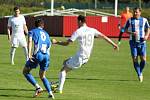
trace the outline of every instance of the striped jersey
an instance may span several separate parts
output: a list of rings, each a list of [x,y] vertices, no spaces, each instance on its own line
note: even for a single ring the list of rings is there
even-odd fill
[[[144,37],[145,35],[145,29],[149,28],[150,27],[147,19],[143,17],[135,18],[131,17],[133,18],[130,18],[127,22],[125,26],[125,29],[127,29],[131,31],[132,32],[137,32],[138,33],[136,37],[131,34],[130,35],[130,40],[133,40],[137,42],[141,41]]]

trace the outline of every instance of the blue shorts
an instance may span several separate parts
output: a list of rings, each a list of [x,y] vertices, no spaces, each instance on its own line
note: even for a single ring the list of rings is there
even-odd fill
[[[130,46],[131,54],[133,57],[140,56],[146,56],[146,43],[144,42],[140,43],[136,42],[130,40],[129,42]]]
[[[30,69],[37,68],[39,63],[40,67],[40,71],[41,70],[45,71],[48,70],[50,59],[49,61],[49,56],[46,52],[46,54],[44,54],[40,52],[39,52],[35,55],[33,55],[33,60],[32,58],[33,62],[30,60],[27,61],[25,65],[25,67],[32,68]]]

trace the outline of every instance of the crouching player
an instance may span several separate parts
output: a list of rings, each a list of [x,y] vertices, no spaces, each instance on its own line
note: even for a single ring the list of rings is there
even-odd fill
[[[49,55],[49,50],[51,46],[51,42],[49,36],[47,32],[43,30],[44,26],[44,21],[41,19],[39,19],[35,21],[35,24],[36,28],[31,30],[30,32],[29,30],[28,43],[29,59],[26,63],[24,69],[23,68],[23,73],[25,77],[28,81],[30,83],[36,88],[35,92],[34,97],[37,97],[43,90],[39,85],[35,79],[30,72],[33,68],[37,68],[38,64],[40,65],[39,75],[49,95],[48,97],[54,99],[54,96],[51,90],[51,85],[48,80],[45,76],[46,74],[46,70],[48,70],[49,64],[49,59],[50,53]],[[34,48],[33,55],[31,55],[32,45],[32,40],[34,43]]]

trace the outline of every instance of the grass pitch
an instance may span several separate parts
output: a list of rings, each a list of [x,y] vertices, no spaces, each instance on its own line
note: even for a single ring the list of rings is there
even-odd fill
[[[150,67],[149,69],[150,61],[150,52],[149,40],[147,43],[147,64],[144,70],[144,82],[140,83],[138,80],[132,64],[129,47],[128,40],[123,40],[120,46],[120,52],[113,50],[112,46],[108,44],[102,39],[95,38],[95,41],[93,51],[90,59],[88,63],[81,68],[73,71],[68,74],[64,88],[63,94],[55,94],[56,100],[150,100]],[[32,98],[34,91],[34,87],[27,82],[22,74],[22,70],[24,66],[25,62],[25,58],[23,53],[23,49],[20,47],[16,50],[15,61],[15,66],[10,65],[9,58],[10,45],[8,42],[6,35],[0,35],[0,92],[0,100],[47,100],[48,95],[46,91],[37,98]],[[58,81],[58,73],[62,66],[63,60],[75,54],[78,47],[77,42],[76,42],[71,45],[67,47],[60,46],[54,45],[51,48],[51,62],[50,67],[47,73],[47,78],[48,76],[49,81]],[[32,73],[35,77],[41,86],[44,87],[38,76],[38,69],[32,71]],[[66,38],[59,37],[55,37],[59,40],[63,40]]]

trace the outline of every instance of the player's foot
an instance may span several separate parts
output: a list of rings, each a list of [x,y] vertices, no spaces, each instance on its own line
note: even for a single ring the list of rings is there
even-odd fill
[[[55,98],[53,94],[51,94],[47,97],[50,98],[55,99]]]
[[[122,43],[119,41],[118,44],[118,46]]]
[[[57,91],[59,84],[58,86],[58,82],[51,82],[51,88],[54,93]]]
[[[36,97],[40,95],[41,93],[42,91],[43,93],[43,89],[40,87],[41,88],[37,88],[35,91],[35,95],[34,93],[33,97]]]
[[[143,77],[142,73],[139,77],[139,80],[142,84],[143,80]]]
[[[63,93],[62,90],[58,90],[58,93],[62,94]]]
[[[15,65],[13,61],[12,60],[11,65]]]

